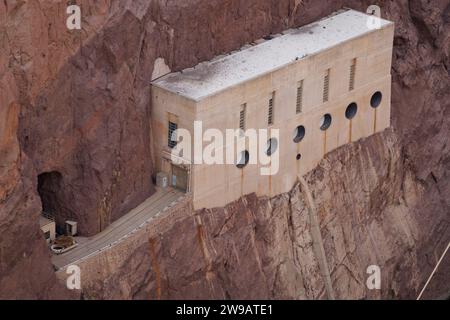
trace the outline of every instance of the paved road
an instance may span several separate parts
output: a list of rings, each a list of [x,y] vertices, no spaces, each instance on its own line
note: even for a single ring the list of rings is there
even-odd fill
[[[62,255],[54,255],[52,261],[55,267],[59,269],[74,263],[80,259],[96,252],[101,249],[103,249],[120,240],[124,237],[130,234],[140,226],[156,215],[167,207],[172,206],[184,196],[184,193],[173,189],[168,189],[164,190],[158,189],[156,193],[130,212],[114,222],[106,229],[100,233],[84,241],[74,249]]]

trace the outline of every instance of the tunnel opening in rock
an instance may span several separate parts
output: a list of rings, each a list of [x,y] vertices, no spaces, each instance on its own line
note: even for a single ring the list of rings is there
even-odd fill
[[[61,192],[62,188],[62,174],[56,171],[43,173],[38,176],[38,193],[41,199],[42,205],[42,212],[41,219],[43,217],[48,220],[56,222],[56,231],[59,233],[64,233],[63,227],[59,218],[60,218],[62,211],[62,196]]]

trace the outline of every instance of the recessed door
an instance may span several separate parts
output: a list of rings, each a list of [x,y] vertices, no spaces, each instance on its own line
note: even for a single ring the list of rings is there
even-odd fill
[[[187,191],[188,181],[188,175],[187,170],[175,165],[172,165],[172,177],[171,181],[172,187],[181,190],[185,192]]]

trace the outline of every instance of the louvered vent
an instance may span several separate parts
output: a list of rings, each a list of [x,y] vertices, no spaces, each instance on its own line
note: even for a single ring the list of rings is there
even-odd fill
[[[174,137],[172,136],[175,131],[176,131],[178,126],[176,123],[169,121],[168,126],[168,144],[169,148],[174,148],[177,144],[176,137]]]
[[[244,105],[241,105],[240,115],[239,122],[239,128],[244,131],[246,130],[246,125],[245,121],[246,117],[246,104],[242,104]]]
[[[356,68],[356,58],[352,60],[352,63],[350,69],[349,86],[349,91],[350,91],[354,90],[355,86],[355,82]]]
[[[268,116],[268,126],[273,125],[274,121],[274,96],[273,94],[269,101]]]
[[[330,76],[330,70],[329,68],[326,72],[324,79],[323,97],[323,103],[328,102],[329,98],[329,94]]]
[[[298,85],[297,90],[296,110],[297,115],[298,114],[302,112],[303,104],[303,80],[301,80]]]

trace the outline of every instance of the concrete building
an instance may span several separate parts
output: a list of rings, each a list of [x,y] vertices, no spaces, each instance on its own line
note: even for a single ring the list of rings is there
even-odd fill
[[[163,76],[152,83],[152,125],[156,154],[156,169],[168,174],[170,185],[191,192],[195,209],[223,206],[247,194],[255,192],[259,196],[272,196],[289,191],[300,176],[314,168],[327,153],[343,145],[382,131],[390,126],[391,63],[393,46],[394,24],[386,20],[375,18],[379,23],[379,28],[371,30],[368,15],[352,10],[347,10],[306,26],[288,31],[270,40],[258,41],[242,50],[200,64],[194,68]],[[223,132],[227,129],[249,128],[274,130],[279,128],[279,138],[271,140],[269,154],[280,157],[280,168],[274,175],[260,175],[261,164],[247,164],[249,156],[248,143],[240,150],[227,141],[219,146],[225,152],[232,147],[237,154],[242,154],[245,162],[232,164],[193,164],[189,157],[183,156],[183,164],[172,163],[171,152],[176,143],[170,140],[170,134],[177,128],[185,128],[194,135],[194,121],[202,121],[203,130],[216,128]]]
[[[55,240],[56,236],[56,225],[54,220],[52,219],[47,215],[41,215],[39,220],[40,226],[41,231],[43,232],[47,243],[49,243]]]

